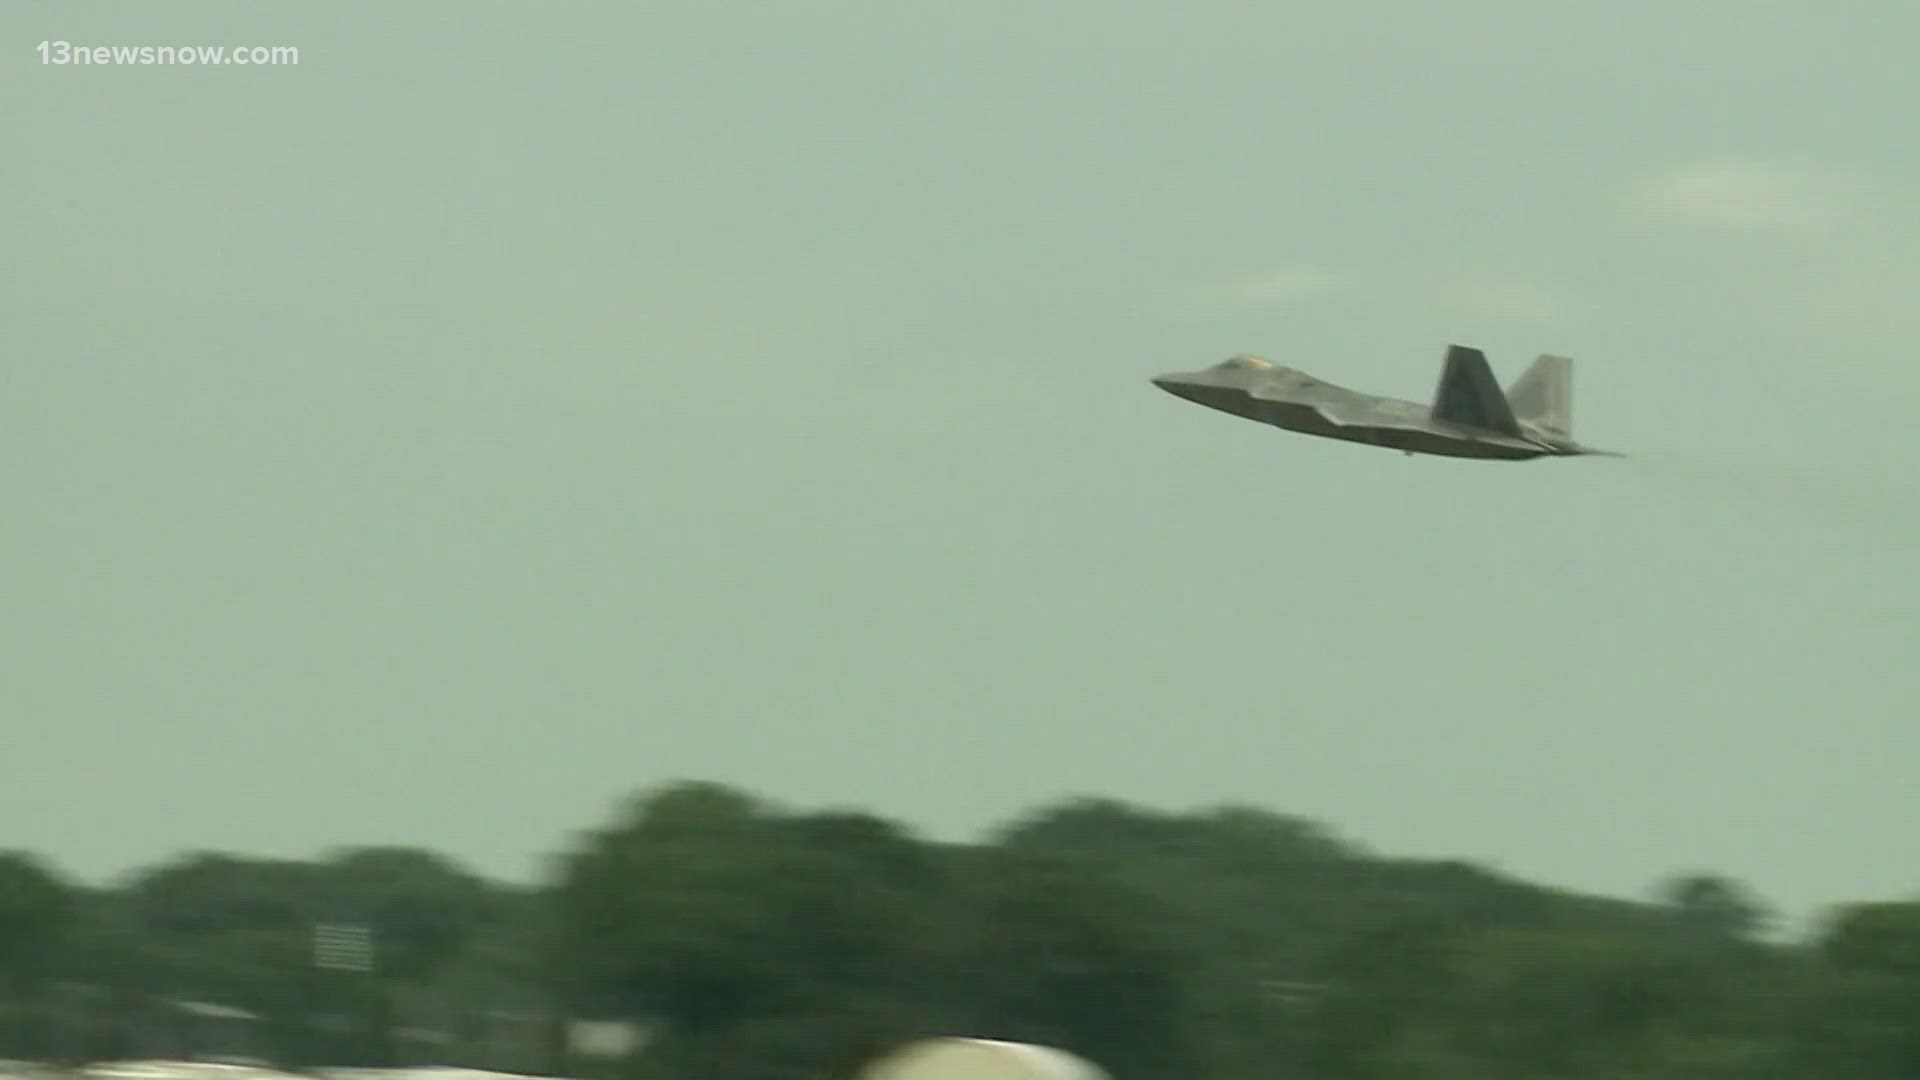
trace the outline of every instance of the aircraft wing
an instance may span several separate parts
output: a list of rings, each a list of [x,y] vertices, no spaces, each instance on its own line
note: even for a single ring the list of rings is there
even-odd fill
[[[1402,428],[1412,430],[1424,429],[1427,425],[1426,409],[1412,403],[1376,397],[1336,388],[1336,393],[1316,396],[1307,403],[1330,422],[1343,427],[1363,426],[1371,427]]]

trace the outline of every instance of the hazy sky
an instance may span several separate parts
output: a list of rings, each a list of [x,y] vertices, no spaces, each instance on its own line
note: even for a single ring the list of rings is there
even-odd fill
[[[97,878],[199,847],[302,857],[342,842],[422,843],[519,879],[634,789],[679,776],[719,780],[802,805],[860,805],[956,839],[1073,792],[1179,808],[1237,800],[1312,817],[1386,853],[1464,857],[1565,887],[1641,895],[1664,874],[1703,867],[1739,877],[1787,911],[1920,891],[1911,838],[1920,818],[1920,451],[1920,144],[1913,138],[1920,4],[1862,3],[1219,2],[151,4],[11,2],[0,15],[5,281],[0,297],[0,688],[0,839]],[[1448,342],[1483,346],[1505,380],[1543,350],[1577,358],[1576,436],[1634,457],[1494,463],[1415,457],[1282,433],[1169,398],[1146,378],[1252,351],[1353,388],[1425,400]],[[297,67],[47,66],[42,39],[82,45],[295,45]]]

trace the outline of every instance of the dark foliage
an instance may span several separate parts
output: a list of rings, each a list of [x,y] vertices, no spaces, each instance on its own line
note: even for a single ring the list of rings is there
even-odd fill
[[[931,843],[874,814],[842,810],[794,812],[718,784],[680,783],[646,793],[560,854],[549,883],[527,890],[485,881],[431,851],[367,846],[304,862],[192,853],[101,891],[72,886],[31,855],[0,853],[0,1056],[68,1060],[186,1055],[260,1057],[289,1066],[438,1062],[519,1071],[676,1080],[825,1080],[844,1077],[897,1043],[942,1033],[1045,1042],[1088,1056],[1122,1080],[1187,1078],[1740,1078],[1814,1075],[1863,1080],[1920,1073],[1920,902],[1852,905],[1807,946],[1765,942],[1765,909],[1736,882],[1701,873],[1673,878],[1648,903],[1566,894],[1459,862],[1380,858],[1312,823],[1244,806],[1171,814],[1101,799],[1073,799],[1020,818],[977,846]],[[625,1021],[646,1034],[639,1052],[615,1062],[569,1053],[568,1022]],[[370,947],[319,963],[318,926],[355,928]]]

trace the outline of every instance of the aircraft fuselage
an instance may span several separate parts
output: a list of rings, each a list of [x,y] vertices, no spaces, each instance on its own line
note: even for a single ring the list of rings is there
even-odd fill
[[[1327,383],[1299,371],[1252,357],[1236,357],[1211,368],[1154,378],[1152,383],[1175,396],[1231,414],[1300,433],[1423,454],[1480,459],[1523,460],[1541,457],[1604,453],[1580,446],[1561,433],[1519,420],[1508,413],[1498,419],[1508,430],[1496,430],[1437,416],[1441,407],[1363,394]],[[1474,415],[1471,401],[1455,407],[1455,415]],[[1496,412],[1506,411],[1503,397]]]

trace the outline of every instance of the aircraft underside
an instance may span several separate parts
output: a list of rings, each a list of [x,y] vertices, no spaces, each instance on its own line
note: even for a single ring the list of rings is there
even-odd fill
[[[1536,446],[1490,433],[1453,435],[1442,431],[1403,427],[1335,423],[1311,405],[1287,402],[1259,401],[1254,407],[1254,418],[1275,426],[1298,432],[1417,453],[1467,458],[1521,460],[1544,456],[1547,452]]]

